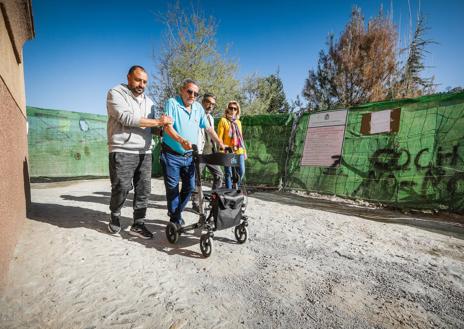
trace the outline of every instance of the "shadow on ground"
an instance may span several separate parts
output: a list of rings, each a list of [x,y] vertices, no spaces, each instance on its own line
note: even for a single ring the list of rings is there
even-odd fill
[[[271,202],[325,211],[340,214],[359,217],[365,219],[380,222],[405,225],[422,229],[433,232],[455,237],[464,240],[464,216],[453,216],[453,218],[446,218],[446,216],[437,216],[422,214],[416,216],[404,214],[398,211],[378,208],[374,209],[354,204],[315,198],[288,193],[276,192],[253,192],[251,196],[262,201]]]
[[[99,204],[109,205],[111,193],[109,192],[98,191],[93,193],[93,195],[80,196],[66,195],[61,195],[61,199],[65,200],[82,202],[101,203]],[[167,207],[154,204],[152,202],[161,202],[166,201],[166,196],[162,195],[151,194],[149,200],[148,208],[165,209]],[[133,192],[129,193],[124,206],[132,206],[133,198]]]
[[[152,248],[170,255],[180,255],[195,258],[203,258],[202,253],[186,249],[192,245],[199,244],[199,233],[194,232],[187,234],[182,234],[176,245],[171,244],[166,240],[165,233],[165,228],[168,221],[147,219],[145,223],[147,227],[154,235],[154,239],[146,240],[133,236],[128,233],[128,228],[132,223],[132,219],[127,217],[122,217],[121,222],[122,228],[121,232],[117,235],[110,234],[107,229],[108,217],[108,213],[81,207],[53,204],[32,202],[28,216],[29,219],[46,223],[67,229],[78,228],[87,228],[117,238],[121,238],[137,242],[148,248]],[[96,202],[92,196],[88,196],[88,202]],[[80,201],[84,201],[80,197],[76,197]]]

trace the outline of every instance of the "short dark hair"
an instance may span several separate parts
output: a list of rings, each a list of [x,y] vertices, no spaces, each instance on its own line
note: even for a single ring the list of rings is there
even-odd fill
[[[203,95],[203,99],[210,98],[214,98],[212,99],[216,100],[216,97],[213,93],[207,92]]]
[[[197,81],[193,79],[187,78],[183,80],[181,84],[181,88],[185,88],[187,84],[193,84],[199,87],[199,85]]]
[[[143,67],[138,65],[135,65],[131,67],[128,72],[128,75],[131,75],[134,71],[138,69],[144,72],[146,72],[146,71]]]

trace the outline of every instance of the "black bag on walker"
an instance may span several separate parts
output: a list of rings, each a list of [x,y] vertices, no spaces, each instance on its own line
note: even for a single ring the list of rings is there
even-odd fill
[[[220,230],[225,229],[239,225],[242,217],[242,205],[244,201],[244,197],[243,193],[239,190],[229,189],[216,189],[212,194],[212,209],[216,230]]]

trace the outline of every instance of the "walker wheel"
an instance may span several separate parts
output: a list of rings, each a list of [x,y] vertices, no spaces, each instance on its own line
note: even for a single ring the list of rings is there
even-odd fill
[[[179,233],[177,229],[177,225],[175,223],[169,222],[167,226],[165,231],[166,235],[168,241],[173,244],[177,243],[177,242],[179,238]]]
[[[200,249],[204,257],[208,257],[211,255],[213,247],[213,239],[209,236],[206,234],[205,234],[200,237]]]
[[[241,225],[236,226],[234,231],[236,239],[239,244],[242,244],[246,242],[248,235],[248,231],[246,226],[242,224],[239,224]]]

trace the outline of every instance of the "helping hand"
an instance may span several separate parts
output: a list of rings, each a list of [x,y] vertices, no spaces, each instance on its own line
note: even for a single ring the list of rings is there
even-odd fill
[[[165,126],[164,125],[172,124],[173,122],[172,118],[169,116],[163,114],[160,118],[160,120],[159,120],[161,124],[161,125]]]

